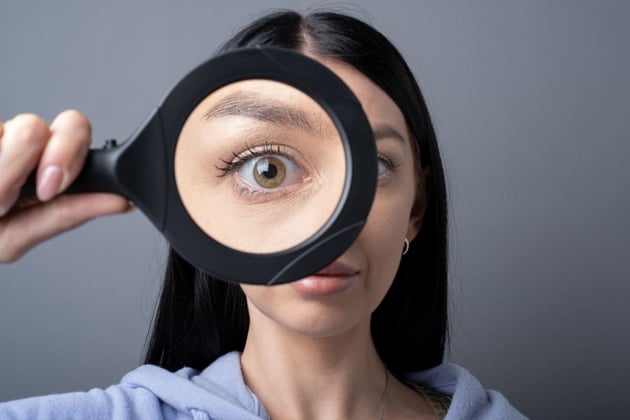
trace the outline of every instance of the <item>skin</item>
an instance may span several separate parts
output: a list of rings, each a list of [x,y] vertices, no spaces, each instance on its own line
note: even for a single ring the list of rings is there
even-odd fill
[[[381,165],[377,193],[366,225],[357,241],[336,261],[353,272],[341,279],[334,276],[316,275],[296,283],[271,287],[243,285],[250,315],[250,329],[241,361],[246,382],[274,419],[315,419],[380,418],[386,371],[376,352],[370,333],[370,317],[389,289],[400,262],[404,237],[413,240],[420,228],[426,203],[424,181],[428,174],[414,167],[411,139],[402,113],[391,99],[368,79],[347,65],[320,59],[349,85],[360,101],[375,132],[388,128],[391,134],[378,136],[377,149],[393,166]],[[0,262],[13,262],[38,243],[99,216],[129,211],[130,205],[124,198],[108,194],[59,195],[79,174],[91,140],[91,129],[88,119],[77,111],[64,111],[50,124],[35,115],[24,114],[0,124],[0,223]],[[390,375],[385,400],[385,419],[433,418],[431,409],[420,395]],[[19,188],[31,172],[37,168],[37,200],[18,199]],[[391,135],[392,128],[399,136]]]
[[[384,92],[356,70],[344,64],[320,60],[344,80],[358,97],[374,130],[388,125],[402,135],[402,140],[389,136],[377,140],[377,150],[394,162],[396,169],[381,171],[375,200],[366,225],[358,239],[337,261],[358,271],[352,278],[350,286],[337,293],[321,295],[301,292],[291,284],[272,287],[241,285],[246,295],[250,317],[250,328],[242,358],[243,374],[248,384],[274,419],[296,419],[379,418],[385,379],[385,367],[377,355],[370,333],[370,316],[390,287],[400,262],[404,238],[414,239],[420,227],[426,201],[424,189],[419,190],[408,129],[401,111]],[[431,410],[422,398],[390,375],[387,395],[386,418],[431,418]],[[311,280],[315,289],[328,280],[315,277]]]

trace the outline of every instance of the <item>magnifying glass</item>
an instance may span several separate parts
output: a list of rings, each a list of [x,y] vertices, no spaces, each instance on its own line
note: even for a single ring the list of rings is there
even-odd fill
[[[110,192],[124,196],[143,212],[182,257],[200,269],[224,281],[251,284],[279,284],[305,277],[330,264],[353,243],[365,223],[373,200],[377,178],[377,157],[372,130],[359,102],[349,88],[330,70],[316,61],[294,51],[268,47],[238,49],[215,57],[197,67],[176,84],[143,125],[120,145],[109,141],[104,148],[90,150],[82,172],[66,192]],[[34,194],[35,185],[32,177],[22,190],[22,195]]]

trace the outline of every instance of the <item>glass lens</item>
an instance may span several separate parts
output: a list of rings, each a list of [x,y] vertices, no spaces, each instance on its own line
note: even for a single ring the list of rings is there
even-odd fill
[[[225,246],[248,253],[265,254],[287,250],[311,238],[329,219],[335,210],[343,191],[346,167],[343,143],[330,117],[313,99],[296,88],[274,81],[256,79],[241,81],[228,85],[214,92],[200,103],[185,122],[177,144],[175,159],[175,177],[181,200],[195,223],[208,235]]]

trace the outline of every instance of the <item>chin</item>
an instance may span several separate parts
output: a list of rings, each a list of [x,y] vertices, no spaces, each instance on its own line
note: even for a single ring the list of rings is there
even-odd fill
[[[310,294],[297,291],[290,284],[268,288],[256,286],[242,286],[248,298],[248,306],[250,314],[250,323],[263,334],[271,333],[278,328],[286,332],[304,337],[323,338],[338,337],[345,334],[362,329],[369,331],[371,316],[372,312],[380,301],[380,290],[375,293],[368,293],[359,280],[343,291],[336,293]]]
[[[327,307],[321,308],[312,308],[316,305],[305,305],[298,311],[293,312],[294,316],[288,317],[283,314],[279,314],[275,321],[286,329],[296,334],[307,337],[318,338],[328,338],[337,337],[355,330],[361,325],[367,324],[369,330],[370,313],[365,314],[357,310],[357,307],[352,308],[345,304],[343,308],[333,308]],[[349,309],[355,309],[350,312]]]

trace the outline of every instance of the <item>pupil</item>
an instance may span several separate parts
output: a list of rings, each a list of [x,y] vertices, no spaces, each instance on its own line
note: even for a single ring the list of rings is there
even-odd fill
[[[265,178],[270,179],[272,179],[276,177],[278,173],[278,170],[276,166],[266,161],[266,165],[262,168],[262,174]]]
[[[270,157],[262,158],[256,162],[253,175],[256,183],[264,188],[276,188],[282,184],[286,175],[286,166],[281,160],[272,156]]]

